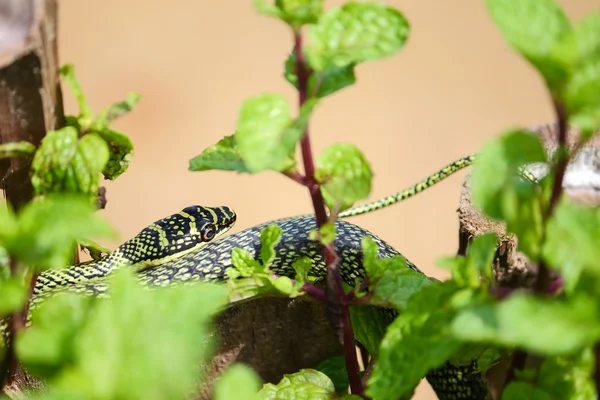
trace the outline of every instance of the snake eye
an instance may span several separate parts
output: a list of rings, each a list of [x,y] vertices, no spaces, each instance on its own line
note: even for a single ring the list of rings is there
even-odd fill
[[[202,229],[201,236],[204,241],[208,241],[212,240],[215,236],[216,232],[216,227],[212,224],[208,224],[210,225],[207,225]]]

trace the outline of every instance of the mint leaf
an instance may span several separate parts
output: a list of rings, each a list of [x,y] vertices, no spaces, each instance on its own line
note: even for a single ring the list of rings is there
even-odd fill
[[[400,12],[382,3],[365,3],[349,2],[342,6],[332,8],[320,18],[318,24],[311,27],[310,36],[312,47],[307,48],[308,59],[311,66],[317,71],[322,71],[329,67],[344,67],[370,60],[375,60],[394,55],[402,48],[408,36],[409,26],[408,22]]]
[[[237,144],[238,153],[244,161],[247,169],[252,173],[268,169],[282,171],[292,168],[295,163],[293,157],[296,144],[302,137],[309,116],[316,104],[314,100],[306,102],[300,111],[300,115],[296,121],[292,121],[288,101],[280,94],[263,94],[246,100],[241,109],[235,136]]]
[[[328,207],[332,210],[338,202],[344,205],[348,205],[367,197],[371,190],[371,184],[373,173],[369,164],[360,150],[351,144],[343,143],[339,143],[330,146],[322,151],[317,160],[317,169],[315,173],[316,178],[323,184],[323,188],[330,196]]]
[[[557,355],[578,351],[592,343],[600,337],[600,324],[597,318],[597,308],[593,300],[582,295],[569,300],[561,299],[542,299],[520,294],[515,294],[500,303],[469,307],[461,310],[452,323],[452,333],[455,337],[468,341],[493,343],[509,347],[521,347],[538,354]]]
[[[134,149],[131,139],[126,135],[116,131],[106,128],[97,132],[98,135],[105,141],[108,146],[109,152],[109,158],[102,172],[105,178],[111,180],[115,179],[127,170],[132,158]]]
[[[389,270],[374,284],[372,289],[374,293],[373,300],[375,304],[390,306],[400,309],[405,308],[411,296],[426,286],[430,285],[432,281],[426,275],[405,267],[402,269]],[[405,264],[404,260],[399,257],[400,260]]]
[[[553,398],[549,393],[543,390],[538,388],[531,383],[523,382],[511,382],[504,390],[502,394],[501,400],[529,400],[533,399],[538,400],[552,400]]]
[[[290,25],[293,29],[297,30],[303,25],[316,23],[321,15],[323,7],[323,0],[276,0],[274,6],[267,4],[265,0],[255,0],[254,5],[258,12],[264,15],[276,17]]]
[[[321,71],[317,72],[311,71],[307,84],[307,90],[310,95],[321,99],[357,82],[354,70],[355,64],[351,64],[340,67],[330,66]],[[284,78],[296,88],[298,88],[298,79],[296,73],[296,57],[293,51],[286,60]]]
[[[250,172],[238,153],[235,136],[233,135],[224,138],[212,146],[207,148],[199,155],[189,160],[189,170],[191,171],[224,170],[236,171],[242,173],[246,173]]]
[[[100,132],[108,128],[109,125],[115,120],[132,111],[141,99],[141,95],[133,92],[129,92],[125,100],[114,104],[105,108],[97,115],[90,128],[93,131]]]
[[[596,130],[600,128],[600,97],[598,94],[600,91],[600,55],[596,62],[587,64],[574,72],[565,90],[564,99],[568,112],[570,121],[584,131],[587,136],[593,134]]]
[[[244,249],[238,248],[233,248],[231,254],[231,258],[232,264],[234,268],[228,268],[226,272],[228,276],[232,279],[239,277],[249,277],[254,273],[262,270],[262,265],[252,257],[248,251]]]
[[[333,242],[335,238],[336,229],[334,224],[328,222],[321,226],[318,231],[314,230],[309,233],[309,239],[315,241],[319,241],[323,244],[328,244]]]
[[[28,298],[28,291],[23,282],[22,279],[12,278],[4,279],[0,278],[0,319],[9,314],[21,309],[25,304]]]
[[[293,374],[286,374],[282,380],[276,385],[269,383],[264,385],[263,389],[258,393],[257,400],[279,399],[294,400],[331,400],[335,395],[335,387],[330,378],[322,372],[310,369],[303,369],[298,372]]]
[[[261,388],[261,380],[251,367],[241,364],[233,364],[223,371],[221,375],[216,381],[214,385],[214,400],[251,399]]]
[[[389,322],[384,315],[382,308],[367,306],[351,306],[350,309],[352,324],[356,339],[359,342],[364,346],[372,356],[377,356],[379,352],[379,346],[386,332],[386,329]]]
[[[413,295],[410,299],[407,306],[389,327],[380,347],[378,360],[368,383],[367,395],[380,400],[393,400],[411,393],[428,371],[441,365],[461,348],[462,342],[456,339],[451,335],[450,324],[456,312],[452,307],[452,299],[457,292],[458,288],[452,281],[444,282],[434,282]]]
[[[569,20],[560,6],[553,0],[486,0],[489,14],[507,42],[527,59],[544,77],[550,88],[556,90],[568,79],[570,66],[575,62],[577,50],[575,43],[572,39],[572,30]]]
[[[215,313],[225,304],[226,294],[224,288],[216,285],[197,283],[192,286],[177,286],[151,291],[139,286],[130,270],[120,270],[110,280],[111,298],[93,301],[85,313],[85,321],[70,338],[73,355],[70,363],[59,369],[50,381],[51,387],[61,393],[70,393],[66,398],[89,398],[100,399],[185,398],[194,389],[198,379],[198,366],[207,361],[214,344],[210,325]],[[36,347],[25,350],[25,345],[21,344],[20,351],[29,351],[29,356],[23,357],[26,367],[32,363],[31,357],[46,346],[55,346],[53,330],[60,328],[68,314],[64,308],[60,317],[55,317],[50,327],[34,322],[31,330],[44,330],[35,342],[30,342]]]
[[[272,263],[276,255],[275,248],[280,241],[282,232],[281,228],[277,224],[272,224],[261,230],[260,236],[261,238],[261,257],[263,265],[267,268]]]
[[[12,142],[0,144],[0,159],[4,158],[21,157],[27,157],[32,155],[35,151],[35,147],[32,143],[24,141],[18,142]]]
[[[492,233],[488,233],[474,238],[469,246],[468,251],[466,256],[457,256],[438,260],[438,264],[443,267],[450,269],[452,274],[452,279],[461,286],[465,286],[475,289],[482,285],[481,276],[485,277],[489,283],[492,281],[492,263],[498,243],[498,238],[496,234]]]
[[[574,32],[578,47],[580,60],[584,63],[589,62],[596,62],[600,60],[600,10],[596,10],[586,16],[575,25]]]
[[[519,238],[519,250],[525,253],[534,263],[539,257],[542,235],[543,205],[545,201],[540,190],[532,183],[522,180],[519,175],[519,169],[527,164],[546,161],[545,151],[539,137],[535,134],[519,131],[511,131],[485,145],[474,167],[471,178],[471,194],[473,203],[487,214],[491,218],[502,221],[506,221],[508,231],[517,234]]]
[[[83,130],[87,130],[93,122],[93,112],[86,100],[80,85],[75,76],[74,66],[71,64],[67,64],[61,67],[59,71],[65,81],[70,88],[77,101],[79,108],[79,115],[77,119],[79,124]]]
[[[85,199],[80,197],[51,195],[42,200],[30,203],[24,207],[17,217],[17,229],[13,225],[14,232],[1,237],[1,244],[11,256],[26,266],[33,266],[44,269],[69,265],[77,241],[83,238],[95,236],[114,237],[114,232],[106,221],[96,216],[94,206]]]
[[[578,205],[564,198],[556,208],[548,223],[546,237],[543,250],[543,256],[549,266],[559,271],[565,282],[565,289],[569,292],[575,288],[583,271],[588,271],[600,276],[600,267],[598,263],[600,252],[596,238],[600,237],[600,209]]]
[[[565,357],[546,357],[542,365],[539,374],[538,383],[541,388],[545,389],[548,393],[552,393],[555,398],[560,398],[576,400],[591,400],[597,398],[595,383],[592,378],[595,365],[595,359],[591,349],[586,349],[579,354]]]
[[[306,256],[303,256],[294,261],[292,265],[296,273],[296,279],[298,282],[303,284],[309,280],[308,275],[313,263],[312,259]]]
[[[78,130],[69,126],[56,131],[49,131],[44,138],[32,162],[32,175],[31,180],[37,194],[62,193],[82,193],[95,200],[97,195],[100,173],[106,165],[109,158],[109,152],[105,141],[95,134],[88,134],[78,140]]]
[[[321,362],[315,369],[325,374],[330,378],[334,385],[336,394],[343,395],[348,392],[349,382],[346,370],[344,356],[333,356]]]

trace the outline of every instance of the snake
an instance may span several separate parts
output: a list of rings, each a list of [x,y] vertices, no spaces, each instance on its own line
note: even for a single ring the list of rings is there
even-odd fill
[[[236,222],[236,213],[228,206],[212,207],[194,205],[153,223],[143,229],[136,235],[102,258],[63,268],[46,270],[40,273],[33,290],[30,309],[35,308],[41,301],[57,292],[67,290],[94,296],[101,296],[107,292],[108,286],[105,278],[119,268],[130,267],[135,269],[137,280],[143,285],[150,287],[161,287],[197,281],[210,282],[220,282],[227,279],[226,270],[232,266],[231,253],[234,248],[246,249],[255,260],[260,258],[260,231],[273,223],[281,228],[282,236],[275,248],[275,258],[270,268],[276,275],[294,277],[293,262],[302,257],[309,257],[313,263],[311,275],[322,278],[325,274],[326,266],[319,242],[309,239],[309,233],[318,228],[313,214],[282,218],[248,228],[228,236],[222,237]],[[366,236],[374,240],[377,245],[380,259],[402,255],[380,237],[346,220],[335,219],[336,234],[334,246],[341,260],[340,271],[343,281],[351,285],[358,279],[366,278],[362,262],[361,239]],[[458,366],[448,363],[429,372],[426,377],[440,400],[474,399],[483,400],[488,398],[488,389],[484,375],[476,370],[477,366],[475,360],[469,365]],[[384,208],[413,196],[434,185],[473,163],[478,155],[471,155],[452,162],[413,186],[378,200],[348,209],[338,214],[340,218],[352,217]],[[6,322],[0,322],[0,332],[4,338],[7,333]],[[408,268],[421,272],[412,262],[407,261]],[[536,178],[525,174],[530,181]]]

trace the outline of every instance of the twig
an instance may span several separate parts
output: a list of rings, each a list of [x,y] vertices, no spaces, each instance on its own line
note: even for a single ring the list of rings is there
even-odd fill
[[[340,272],[340,261],[335,251],[334,244],[321,245],[327,268],[327,286],[326,295],[330,320],[336,331],[344,349],[346,368],[352,393],[360,395],[364,392],[364,387],[360,378],[358,361],[355,347],[355,343],[348,305],[344,301],[344,294]],[[315,178],[315,166],[312,153],[308,124],[300,143],[305,175],[304,184],[309,190],[315,213],[317,226],[322,227],[328,220],[324,200],[319,184]],[[304,62],[302,36],[299,31],[294,31],[294,49],[296,57],[296,72],[298,80],[299,106],[303,105],[307,99],[308,71]]]

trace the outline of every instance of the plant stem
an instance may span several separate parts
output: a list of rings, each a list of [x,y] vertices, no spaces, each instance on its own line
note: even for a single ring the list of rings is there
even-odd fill
[[[553,103],[555,110],[557,120],[558,132],[557,159],[554,165],[554,171],[555,175],[550,198],[544,221],[545,225],[553,213],[563,192],[563,182],[567,167],[571,156],[567,150],[567,115],[565,107],[560,101],[553,99]],[[536,280],[534,284],[534,293],[538,295],[545,295],[549,292],[550,278],[550,271],[544,260],[541,259],[538,266],[538,272]],[[515,377],[515,371],[524,369],[527,360],[528,354],[525,350],[517,350],[513,355],[507,374],[504,389]],[[545,239],[545,231],[544,231],[541,242],[544,243]]]
[[[14,312],[8,316],[8,326],[9,330],[6,342],[6,353],[0,367],[0,388],[3,388],[5,384],[9,385],[12,383],[17,364],[17,358],[15,348],[15,340],[16,334],[24,328],[25,324],[25,317],[27,313],[30,295],[29,294],[27,303],[23,307],[23,309]],[[19,271],[18,264],[12,257],[9,264],[10,266],[10,272],[12,277],[17,277]]]
[[[330,320],[343,346],[348,377],[352,394],[362,395],[364,387],[360,378],[358,361],[355,347],[355,343],[348,304],[344,300],[344,294],[340,272],[340,260],[336,253],[333,243],[321,245],[327,268],[327,286],[326,295]],[[315,178],[315,166],[312,151],[308,123],[300,144],[304,168],[304,184],[309,190],[316,218],[316,223],[319,228],[328,222],[324,199],[319,184]],[[299,107],[303,105],[307,99],[307,90],[309,73],[303,58],[303,45],[301,31],[294,31],[294,48],[296,59],[296,72],[298,79]]]

